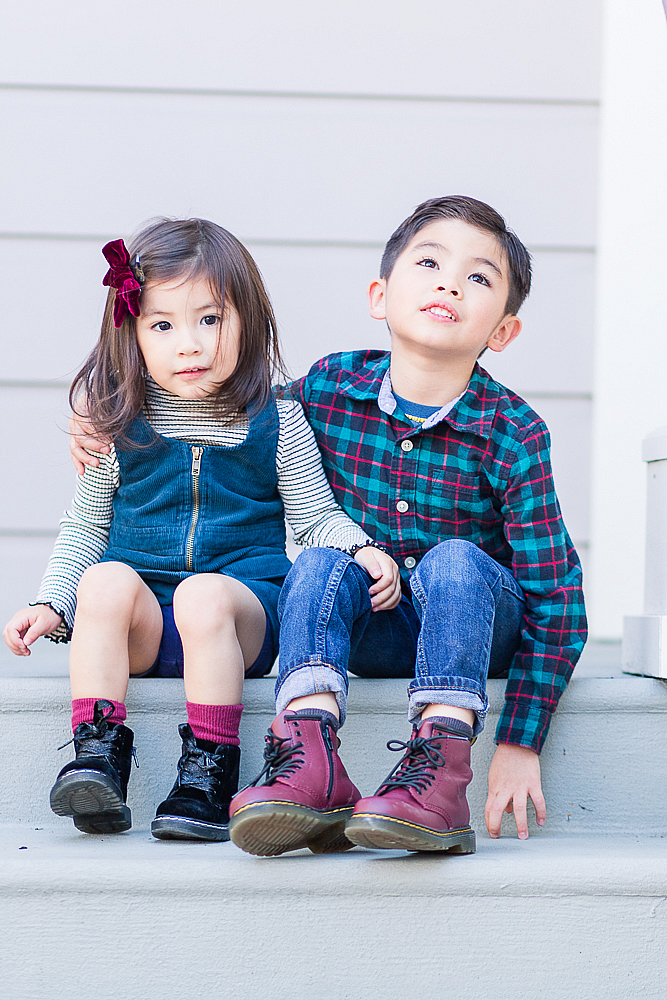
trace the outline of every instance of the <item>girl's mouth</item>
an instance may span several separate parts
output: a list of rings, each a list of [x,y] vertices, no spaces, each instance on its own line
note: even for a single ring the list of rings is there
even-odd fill
[[[195,379],[203,374],[209,370],[207,368],[199,367],[195,367],[183,370],[176,373],[178,376],[183,378],[187,380],[191,380]]]

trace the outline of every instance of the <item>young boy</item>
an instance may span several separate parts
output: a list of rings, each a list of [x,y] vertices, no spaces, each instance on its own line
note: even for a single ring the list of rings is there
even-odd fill
[[[530,254],[492,208],[469,197],[446,197],[425,202],[394,232],[384,251],[379,278],[368,289],[372,317],[388,322],[392,352],[364,351],[328,356],[292,387],[315,433],[338,504],[399,564],[402,587],[400,600],[369,585],[369,576],[349,555],[328,549],[308,549],[299,556],[284,585],[280,601],[281,645],[276,717],[268,733],[263,774],[232,801],[230,835],[238,846],[254,854],[275,854],[306,846],[317,852],[345,849],[353,844],[385,849],[474,852],[476,838],[469,824],[466,788],[471,779],[470,748],[487,714],[486,677],[508,677],[505,706],[495,735],[498,746],[490,769],[486,821],[490,835],[498,838],[503,810],[514,811],[519,838],[527,838],[527,797],[532,799],[540,826],[546,818],[538,762],[551,717],[585,643],[586,627],[579,562],[562,520],[551,474],[548,428],[523,400],[494,381],[476,362],[484,350],[502,351],[518,336],[522,324],[516,315],[531,286]],[[348,668],[361,677],[410,677],[408,714],[415,727],[399,764],[372,797],[361,798],[337,755],[337,733],[345,718]]]

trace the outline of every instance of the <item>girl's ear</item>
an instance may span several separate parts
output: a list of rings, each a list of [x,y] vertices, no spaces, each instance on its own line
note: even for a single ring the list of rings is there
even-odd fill
[[[500,352],[504,350],[519,334],[522,328],[522,322],[517,316],[507,316],[493,333],[487,342],[486,346],[493,351]]]
[[[386,279],[377,279],[372,282],[368,290],[368,297],[370,314],[373,319],[386,320],[385,298],[386,294]]]

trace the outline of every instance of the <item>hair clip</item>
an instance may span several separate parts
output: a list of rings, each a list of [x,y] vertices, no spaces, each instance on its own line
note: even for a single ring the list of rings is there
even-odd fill
[[[140,302],[141,284],[130,263],[129,255],[123,240],[119,239],[108,243],[103,247],[102,252],[110,266],[109,270],[103,279],[103,285],[116,289],[116,295],[114,305],[114,324],[117,329],[122,325],[128,312],[137,318],[140,314]],[[138,255],[136,259],[138,269],[143,279],[143,272],[138,265]]]
[[[130,266],[135,276],[139,283],[143,285],[145,282],[145,277],[144,272],[140,264],[140,255],[136,254],[134,259]]]

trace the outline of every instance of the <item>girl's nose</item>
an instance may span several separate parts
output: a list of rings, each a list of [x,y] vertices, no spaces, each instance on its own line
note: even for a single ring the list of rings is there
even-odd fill
[[[181,354],[185,354],[189,355],[201,353],[202,347],[199,340],[191,330],[184,330],[180,338],[178,346],[178,352]]]

